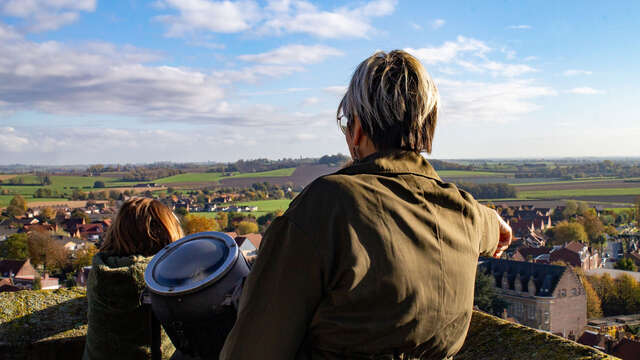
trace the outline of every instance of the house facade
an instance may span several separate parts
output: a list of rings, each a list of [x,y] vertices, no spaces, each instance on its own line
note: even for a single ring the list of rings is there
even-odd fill
[[[498,296],[508,303],[508,316],[512,317],[519,323],[531,327],[574,339],[582,332],[587,322],[587,313],[586,296],[583,285],[578,277],[570,267],[508,260],[483,258],[478,264],[478,271],[482,271],[493,276]]]

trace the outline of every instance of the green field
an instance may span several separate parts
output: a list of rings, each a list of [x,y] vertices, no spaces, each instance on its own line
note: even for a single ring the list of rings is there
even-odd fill
[[[578,189],[554,190],[519,191],[518,198],[523,199],[560,199],[569,197],[590,196],[614,196],[627,195],[631,196],[636,195],[640,195],[640,187],[638,188],[612,188],[590,189]]]
[[[123,182],[116,178],[97,176],[92,177],[55,175],[50,176],[51,184],[46,186],[38,185],[38,180],[36,176],[32,175],[22,175],[17,177],[23,178],[24,185],[14,185],[5,183],[0,184],[0,188],[8,190],[14,194],[19,194],[25,196],[30,196],[34,194],[38,188],[42,188],[54,190],[60,193],[66,192],[70,194],[74,188],[81,189],[85,191],[103,191],[110,187],[131,187],[138,182]],[[102,189],[94,189],[93,186],[96,181],[104,181],[106,188]]]
[[[515,175],[512,173],[493,172],[485,171],[478,171],[456,170],[438,170],[437,172],[440,177],[450,178],[453,177],[505,177],[505,178],[509,177],[513,177]]]
[[[635,181],[640,180],[640,178],[627,178],[623,179],[615,177],[593,177],[591,178],[580,178],[572,180],[559,180],[553,181],[522,183],[516,183],[511,185],[516,186],[543,185],[549,185],[567,183],[575,184],[584,183],[604,182],[614,180],[630,180]]]
[[[188,173],[176,175],[155,180],[154,182],[160,184],[182,183],[199,182],[216,182],[223,177],[223,173],[217,172],[210,173]]]
[[[282,199],[278,200],[263,200],[247,202],[243,202],[234,204],[234,205],[247,206],[258,206],[258,211],[245,213],[246,214],[250,214],[256,217],[256,218],[277,210],[286,210],[292,200],[288,199]],[[192,213],[197,216],[214,217],[218,214],[215,212],[197,212],[199,213]]]
[[[209,182],[216,183],[220,180],[224,179],[239,178],[251,178],[274,177],[282,177],[291,176],[295,169],[296,168],[285,168],[269,171],[249,173],[241,173],[235,172],[228,176],[223,176],[223,173],[216,172],[210,173],[187,173],[159,179],[154,182],[161,184],[184,183],[200,183]]]
[[[240,173],[224,178],[250,178],[273,177],[284,177],[292,175],[296,168],[285,168],[281,169],[274,170],[261,172],[249,173]]]
[[[66,200],[67,199],[55,198],[36,198],[26,197],[25,200],[27,201],[27,205],[28,207],[30,202],[57,202]],[[0,208],[3,208],[9,205],[10,202],[14,195],[0,195]]]

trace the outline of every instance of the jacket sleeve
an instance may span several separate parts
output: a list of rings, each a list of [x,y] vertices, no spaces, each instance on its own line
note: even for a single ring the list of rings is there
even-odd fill
[[[323,292],[321,263],[320,256],[309,236],[288,219],[286,215],[278,218],[271,224],[262,242],[257,259],[245,284],[240,302],[238,318],[223,347],[220,358],[237,360],[250,359],[293,359],[299,351]]]
[[[496,212],[492,209],[479,203],[476,203],[480,216],[479,226],[480,248],[480,255],[491,257],[495,252],[497,248],[500,235],[498,216]]]

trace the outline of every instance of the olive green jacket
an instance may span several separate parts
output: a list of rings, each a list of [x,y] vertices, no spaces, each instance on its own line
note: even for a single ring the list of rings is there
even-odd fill
[[[442,182],[432,167],[421,155],[411,152],[393,152],[373,155],[335,173],[315,180],[294,200],[285,214],[274,221],[266,233],[257,259],[247,280],[240,303],[238,319],[223,348],[221,359],[243,360],[256,359],[442,359],[454,355],[463,344],[472,314],[475,272],[479,255],[493,255],[499,238],[499,223],[495,213],[452,184]]]
[[[151,359],[151,334],[149,312],[149,308],[142,306],[141,295],[145,287],[144,272],[152,257],[133,256],[121,257],[99,252],[94,256],[87,283],[88,311],[88,327],[83,359],[88,360],[117,359],[121,360],[132,359]],[[162,348],[163,358],[168,359],[173,353],[175,349],[166,335],[162,330]]]

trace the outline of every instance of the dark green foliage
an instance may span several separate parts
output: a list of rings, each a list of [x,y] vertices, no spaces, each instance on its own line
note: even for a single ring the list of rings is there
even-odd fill
[[[600,162],[592,162],[561,166],[525,166],[519,166],[515,176],[521,178],[563,178],[568,179],[588,177],[599,177],[603,176],[624,177],[636,177],[640,176],[640,165],[636,164],[632,165],[622,162],[614,162],[609,160],[605,160]]]
[[[47,185],[51,185],[52,183],[51,179],[48,173],[44,172],[36,172],[36,176],[40,185],[46,186]]]
[[[331,166],[340,166],[350,160],[350,157],[346,156],[342,154],[338,154],[334,155],[325,155],[321,157],[318,161],[318,164],[325,164]]]
[[[517,191],[515,187],[511,185],[504,183],[476,184],[474,183],[458,183],[457,185],[464,190],[470,193],[477,199],[488,199],[511,198],[515,198],[517,195]]]
[[[32,290],[40,290],[42,287],[41,283],[41,279],[39,275],[37,275],[34,277],[33,286]]]
[[[508,306],[507,302],[501,299],[496,295],[495,288],[495,281],[493,277],[485,273],[483,269],[478,269],[476,275],[474,293],[474,306],[475,306],[484,311],[496,315],[500,315],[504,309]]]
[[[90,222],[90,218],[89,217],[85,212],[80,209],[74,209],[71,214],[71,217],[77,219],[84,219],[86,224]]]
[[[96,188],[105,188],[105,184],[104,181],[95,181],[93,187]]]
[[[18,234],[13,234],[8,237],[6,241],[0,243],[0,258],[22,260],[28,258],[28,243],[27,234],[23,233]]]
[[[637,271],[638,269],[634,262],[631,258],[623,258],[618,261],[614,266],[615,269],[629,271]]]

